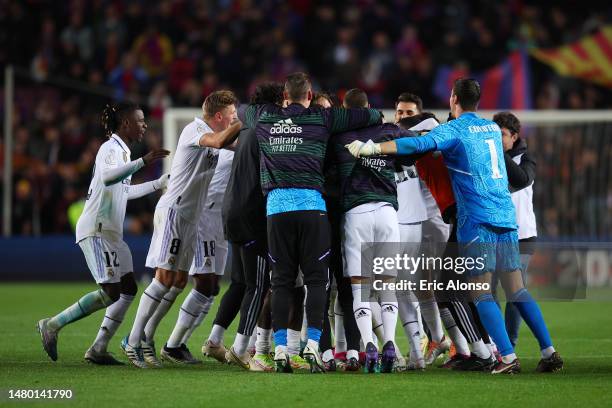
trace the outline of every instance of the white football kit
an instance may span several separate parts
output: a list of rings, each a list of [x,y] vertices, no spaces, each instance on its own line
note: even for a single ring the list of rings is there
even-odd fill
[[[195,245],[195,256],[189,272],[190,275],[201,274],[214,274],[223,276],[228,255],[228,243],[224,237],[221,212],[224,198],[231,171],[234,152],[226,149],[220,149],[218,157],[218,162],[207,190],[203,192],[205,196],[202,200],[204,204],[199,216],[197,228],[197,241]]]
[[[203,193],[208,187],[216,166],[219,150],[200,146],[199,141],[204,134],[214,132],[201,118],[196,118],[182,130],[173,158],[167,192],[161,197],[156,207],[154,217],[154,230],[145,265],[150,268],[159,268],[175,271],[189,271],[193,259],[196,236],[197,219],[201,210]]]
[[[145,165],[142,159],[130,161],[131,151],[118,135],[113,134],[100,148],[96,156],[93,172],[84,208],[76,226],[76,240],[83,252],[88,266],[97,283],[114,283],[119,282],[122,276],[133,271],[133,265],[131,253],[128,246],[123,240],[123,225],[125,217],[127,200],[141,197],[163,187],[159,179],[137,185],[131,186],[131,175]]]

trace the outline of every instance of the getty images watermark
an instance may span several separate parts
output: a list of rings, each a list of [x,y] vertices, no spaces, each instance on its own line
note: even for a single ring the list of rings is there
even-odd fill
[[[469,293],[492,292],[499,300],[504,298],[503,284],[511,278],[517,278],[518,273],[534,298],[540,301],[585,299],[595,293],[591,288],[601,286],[612,286],[612,244],[594,243],[540,242],[526,244],[506,243],[487,244],[477,243],[466,245],[452,243],[363,243],[358,259],[351,258],[352,253],[345,253],[344,275],[361,280],[364,299],[377,293],[388,291],[401,296],[415,292],[434,292],[437,301],[455,301],[458,294],[469,299]]]

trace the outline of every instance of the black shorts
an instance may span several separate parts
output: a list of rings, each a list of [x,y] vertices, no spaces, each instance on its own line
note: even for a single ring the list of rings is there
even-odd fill
[[[311,211],[294,211],[272,215],[267,217],[269,256],[272,270],[271,287],[285,286],[293,288],[298,274],[298,269],[301,269],[304,276],[304,284],[326,284],[328,280],[328,274],[330,254],[330,226],[326,212],[315,210]]]

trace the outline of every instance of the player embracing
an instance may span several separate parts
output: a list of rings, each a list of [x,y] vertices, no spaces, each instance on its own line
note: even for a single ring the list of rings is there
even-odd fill
[[[168,180],[168,174],[162,175],[159,179],[136,185],[131,185],[131,176],[143,167],[167,156],[169,152],[163,149],[153,150],[138,160],[130,161],[131,153],[127,143],[141,142],[147,127],[143,112],[137,105],[126,102],[113,105],[107,105],[102,114],[102,123],[108,138],[98,151],[84,209],[76,225],[76,241],[84,254],[87,265],[100,288],[81,297],[77,302],[53,317],[40,320],[37,325],[41,336],[44,349],[53,361],[57,361],[57,337],[61,328],[106,307],[106,312],[99,332],[94,343],[86,352],[85,359],[99,365],[122,365],[107,351],[107,345],[121,323],[137,291],[137,286],[134,278],[131,251],[123,239],[123,229],[127,200],[141,197],[164,188]]]
[[[154,278],[141,297],[134,324],[130,333],[122,342],[121,346],[130,361],[139,368],[146,368],[148,364],[154,367],[162,365],[156,358],[154,346],[151,341],[144,342],[144,334],[145,326],[171,287],[184,288],[193,259],[196,239],[197,219],[202,207],[202,191],[207,188],[218,160],[218,150],[232,143],[242,126],[236,115],[236,98],[231,91],[222,90],[211,93],[203,102],[203,119],[196,118],[183,129],[172,161],[171,176],[167,191],[157,204],[154,217],[154,230],[145,266],[157,269]],[[212,297],[205,294],[207,282],[199,277],[204,275],[194,275],[195,288],[188,294],[179,313],[178,324],[189,328],[201,312],[207,308],[212,301]]]
[[[560,371],[564,362],[555,350],[539,306],[524,286],[521,275],[516,216],[509,190],[500,128],[494,122],[480,118],[475,113],[480,97],[480,87],[476,79],[461,79],[455,81],[449,101],[451,112],[455,120],[439,126],[423,137],[405,138],[379,144],[367,144],[355,140],[348,149],[357,157],[385,154],[411,154],[437,150],[441,151],[450,175],[457,205],[457,237],[461,257],[484,260],[484,267],[467,270],[470,282],[482,285],[471,293],[486,330],[496,343],[502,358],[490,371],[494,374],[521,372],[520,364],[507,333],[501,312],[494,299],[490,287],[493,273],[498,273],[508,300],[514,304],[538,341],[542,358],[537,367],[538,372]]]

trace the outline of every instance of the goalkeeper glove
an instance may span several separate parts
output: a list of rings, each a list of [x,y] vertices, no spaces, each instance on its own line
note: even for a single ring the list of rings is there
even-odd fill
[[[353,156],[357,158],[362,157],[372,156],[381,154],[381,148],[379,143],[375,143],[371,140],[368,140],[366,143],[356,140],[345,146]]]

